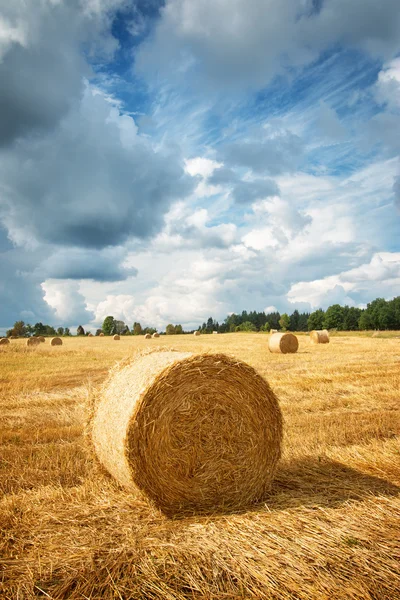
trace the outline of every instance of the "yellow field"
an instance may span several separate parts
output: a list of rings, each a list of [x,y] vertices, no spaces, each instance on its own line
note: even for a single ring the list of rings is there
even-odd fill
[[[35,348],[27,348],[22,340],[13,340],[8,347],[0,347],[1,420],[0,439],[0,598],[18,600],[33,598],[114,599],[217,599],[250,598],[312,600],[366,599],[391,600],[400,599],[400,340],[340,335],[331,339],[331,344],[311,346],[307,336],[300,336],[299,352],[294,355],[269,354],[266,334],[230,334],[214,336],[174,336],[148,340],[137,338],[65,338],[63,347],[49,347],[49,340]],[[177,520],[168,519],[141,498],[127,494],[97,467],[86,447],[83,428],[90,389],[102,381],[111,365],[137,350],[162,345],[190,351],[228,352],[254,366],[269,382],[279,398],[285,421],[284,454],[269,499],[243,513]]]

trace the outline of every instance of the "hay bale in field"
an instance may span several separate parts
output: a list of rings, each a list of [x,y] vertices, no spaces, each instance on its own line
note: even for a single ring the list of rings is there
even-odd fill
[[[104,333],[99,333],[99,337],[104,337]]]
[[[276,329],[271,329],[270,332],[271,335],[279,332],[278,331],[277,329]]]
[[[117,334],[116,334],[113,336],[113,340],[120,340],[120,336]]]
[[[152,337],[150,333],[146,333],[148,334],[145,334],[144,339],[151,339],[151,337]]]
[[[51,339],[50,344],[52,346],[58,346],[63,344],[63,343],[62,339],[58,337],[55,337]]]
[[[93,337],[93,335],[94,334],[90,333],[89,332],[88,337]]]
[[[322,344],[329,343],[329,332],[326,330],[314,330],[310,332],[310,338],[312,343],[317,344]]]
[[[31,338],[27,338],[26,343],[27,346],[36,346],[40,345],[40,340],[36,337],[29,337]]]
[[[298,349],[298,341],[297,337],[293,334],[289,332],[283,332],[279,333],[275,333],[269,337],[268,344],[270,352],[275,353],[296,353]]]
[[[264,498],[274,474],[281,451],[282,419],[277,399],[268,384],[251,366],[222,354],[204,355],[170,351],[156,351],[139,355],[129,363],[114,368],[98,395],[91,423],[91,436],[98,459],[113,477],[128,490],[140,489],[167,515],[237,509]]]
[[[159,338],[160,336],[160,334],[156,332],[154,334],[153,332],[152,338]]]
[[[0,341],[0,345],[5,345],[10,344],[10,340],[7,338],[1,338]]]
[[[201,335],[200,331],[195,331],[194,334],[194,336],[200,336]]]
[[[43,336],[37,336],[37,338],[40,343],[44,343],[45,341],[45,337]]]

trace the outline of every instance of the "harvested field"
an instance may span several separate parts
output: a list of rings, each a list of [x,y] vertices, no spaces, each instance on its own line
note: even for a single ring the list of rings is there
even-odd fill
[[[111,338],[65,338],[56,353],[48,344],[39,344],[33,352],[22,339],[0,348],[1,395],[0,406],[3,421],[0,438],[0,597],[8,600],[37,598],[106,599],[229,599],[258,598],[286,600],[342,599],[396,600],[400,599],[400,401],[400,338],[372,338],[372,332],[366,335],[332,335],[329,344],[312,344],[308,336],[300,334],[297,354],[269,354],[267,334],[204,335],[195,341],[192,336],[174,336],[173,347],[182,352],[228,353],[250,364],[266,378],[279,399],[284,419],[284,452],[267,501],[240,512],[171,520],[139,496],[126,491],[97,466],[82,435],[92,388],[105,380],[109,368],[117,361],[149,346],[143,336],[122,337],[117,346]],[[170,347],[172,342],[162,336],[155,344]]]

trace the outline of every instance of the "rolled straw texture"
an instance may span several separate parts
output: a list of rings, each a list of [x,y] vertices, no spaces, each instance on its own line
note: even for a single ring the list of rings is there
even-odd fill
[[[167,515],[202,513],[239,509],[265,497],[270,485],[281,452],[282,418],[277,399],[266,381],[249,365],[222,354],[211,355],[164,351],[141,354],[128,364],[114,368],[99,394],[91,423],[91,432],[94,448],[101,463],[117,481],[129,490],[141,490]]]
[[[269,337],[268,343],[270,352],[277,353],[296,353],[298,349],[298,341],[297,337],[293,334],[288,332],[284,332],[280,333],[275,333]]]
[[[194,336],[200,336],[200,334],[201,336],[200,331],[195,331],[194,334]]]
[[[329,343],[329,332],[326,330],[314,330],[310,332],[310,338],[312,343],[319,344]]]
[[[30,337],[32,338],[27,338],[26,343],[27,346],[37,346],[40,344],[40,340],[36,337]]]
[[[151,339],[152,335],[151,337],[151,334],[147,333],[148,334],[145,334],[144,338],[147,339]]]
[[[5,345],[10,344],[10,340],[7,338],[1,338],[0,341],[0,345]]]
[[[44,343],[45,341],[45,337],[43,336],[38,336],[37,338],[39,342]]]
[[[158,338],[160,337],[159,333],[155,332],[154,334],[153,332],[152,338]]]
[[[120,336],[116,334],[116,335],[113,336],[113,340],[120,340]]]
[[[56,337],[51,339],[50,344],[51,346],[55,346],[62,345],[63,343],[62,339],[58,337]]]
[[[104,333],[99,333],[99,337],[104,337]]]

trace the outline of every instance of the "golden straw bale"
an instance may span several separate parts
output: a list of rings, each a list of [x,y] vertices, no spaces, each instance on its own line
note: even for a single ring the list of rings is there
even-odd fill
[[[289,332],[281,332],[279,333],[275,333],[269,337],[268,344],[270,352],[277,353],[296,353],[298,349],[298,338],[293,334]]]
[[[116,334],[113,336],[113,340],[120,340],[120,336],[117,334]]]
[[[36,346],[40,345],[40,340],[36,337],[29,337],[31,338],[27,338],[26,343],[27,346]]]
[[[160,334],[156,332],[154,333],[153,333],[152,337],[155,338],[159,338],[160,336]]]
[[[45,341],[45,337],[43,336],[38,336],[37,338],[39,342],[44,343]]]
[[[314,330],[310,332],[310,338],[312,343],[317,344],[321,344],[329,343],[329,332],[326,330]]]
[[[264,498],[269,488],[281,453],[282,419],[278,401],[268,384],[250,365],[222,354],[199,354],[158,350],[139,355],[130,362],[115,367],[98,394],[91,422],[91,435],[95,451],[100,462],[119,483],[129,490],[142,490],[166,515],[188,514],[239,509]]]
[[[276,329],[271,329],[270,332],[271,335],[276,333],[279,331]]]
[[[200,336],[201,335],[200,331],[195,331],[194,334],[194,336]]]
[[[152,337],[150,333],[146,333],[148,334],[145,334],[144,339],[151,339],[151,337]]]
[[[88,337],[93,337],[93,335],[94,334],[90,333],[89,332]]]
[[[52,346],[58,346],[63,344],[63,343],[62,339],[58,337],[55,337],[51,339],[50,344]]]
[[[1,338],[0,341],[0,345],[5,345],[10,344],[10,340],[7,338]]]
[[[104,333],[102,331],[100,334],[99,332],[99,337],[104,337]]]

